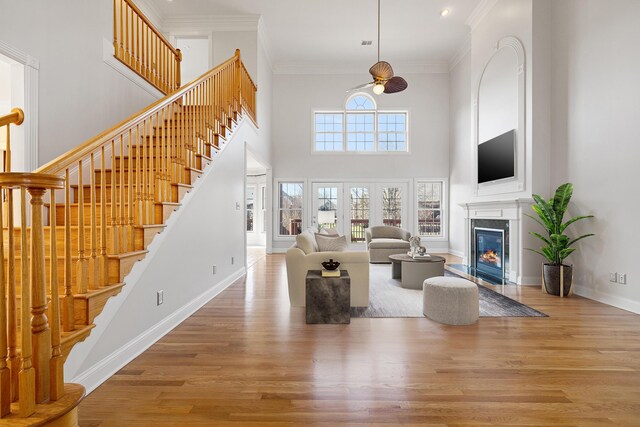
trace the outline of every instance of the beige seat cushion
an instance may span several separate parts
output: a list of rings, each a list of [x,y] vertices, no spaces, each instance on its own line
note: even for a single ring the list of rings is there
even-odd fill
[[[397,239],[387,238],[375,238],[371,240],[369,245],[369,249],[409,249],[410,245],[408,241],[401,240]]]

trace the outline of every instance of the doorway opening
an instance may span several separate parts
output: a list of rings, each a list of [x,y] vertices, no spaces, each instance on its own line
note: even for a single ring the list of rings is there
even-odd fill
[[[0,115],[9,114],[13,108],[25,109],[24,105],[25,97],[24,65],[0,53]],[[20,126],[9,126],[10,132],[9,141],[7,138],[7,134],[4,127],[0,133],[0,171],[4,172],[9,170],[14,171],[27,171],[29,165],[25,165],[25,125]]]
[[[245,226],[247,250],[247,266],[250,266],[266,255],[267,231],[268,218],[267,211],[268,198],[267,177],[268,167],[260,162],[252,152],[246,149],[245,208]]]

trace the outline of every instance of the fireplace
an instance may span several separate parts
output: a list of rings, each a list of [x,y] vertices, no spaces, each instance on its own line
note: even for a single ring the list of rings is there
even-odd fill
[[[475,253],[474,266],[477,272],[501,279],[505,277],[505,237],[504,230],[487,228],[474,227],[475,245]]]

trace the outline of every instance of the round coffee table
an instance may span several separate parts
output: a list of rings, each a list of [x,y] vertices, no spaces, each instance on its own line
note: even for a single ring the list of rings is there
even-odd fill
[[[424,280],[431,277],[444,276],[444,267],[445,259],[440,256],[434,255],[424,258],[415,259],[406,254],[396,254],[388,256],[392,263],[392,278],[401,280],[401,285],[403,288],[416,289],[422,289]]]

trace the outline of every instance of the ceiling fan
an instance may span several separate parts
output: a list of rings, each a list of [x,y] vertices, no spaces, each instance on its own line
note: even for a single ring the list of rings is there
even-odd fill
[[[404,90],[409,86],[406,80],[399,76],[395,76],[391,65],[385,61],[380,61],[380,0],[378,0],[378,25],[377,29],[378,39],[378,62],[373,65],[369,70],[369,73],[373,76],[373,81],[350,89],[346,92],[373,86],[373,92],[377,95],[384,93],[390,94],[400,92]]]

